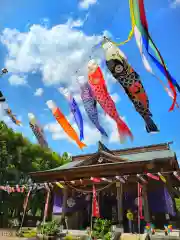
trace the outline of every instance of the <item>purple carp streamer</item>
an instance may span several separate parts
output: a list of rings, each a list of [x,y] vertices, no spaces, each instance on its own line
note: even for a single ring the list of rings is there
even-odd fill
[[[97,107],[97,103],[92,92],[92,90],[88,82],[81,81],[79,77],[78,81],[80,85],[80,93],[81,97],[84,107],[85,110],[90,120],[103,136],[108,137],[107,133],[106,132],[102,126],[100,125],[99,120]]]

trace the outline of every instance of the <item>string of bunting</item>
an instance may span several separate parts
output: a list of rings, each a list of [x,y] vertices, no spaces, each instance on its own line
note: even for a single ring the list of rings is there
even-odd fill
[[[9,186],[9,184],[3,185],[0,186],[0,190],[3,190],[8,192],[9,194],[14,192],[23,193],[26,191],[29,191],[30,188],[32,191],[36,190],[47,189],[47,184],[51,190],[55,185],[60,188],[64,188],[66,186],[73,188],[78,191],[81,192],[85,192],[85,190],[78,188],[75,187],[74,184],[79,183],[82,185],[87,181],[92,181],[92,183],[100,183],[104,182],[108,183],[105,187],[101,188],[100,188],[96,191],[101,191],[115,183],[117,181],[119,181],[124,184],[127,182],[129,177],[136,177],[138,181],[139,179],[141,183],[146,184],[148,183],[148,179],[152,179],[156,181],[161,181],[165,184],[167,182],[166,175],[171,174],[179,181],[180,181],[180,175],[179,171],[167,171],[169,172],[165,172],[149,173],[149,172],[142,174],[132,174],[120,176],[116,176],[113,178],[107,178],[103,177],[101,178],[91,177],[88,179],[83,179],[68,181],[57,181],[41,183],[37,183],[18,185],[19,184]],[[86,192],[93,192],[88,190],[87,190]]]

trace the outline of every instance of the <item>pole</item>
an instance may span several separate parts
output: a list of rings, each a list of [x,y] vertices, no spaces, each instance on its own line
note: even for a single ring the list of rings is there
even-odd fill
[[[123,187],[121,182],[116,182],[116,188],[117,192],[116,190],[117,196],[116,194],[117,202],[117,206],[118,214],[117,212],[118,218],[118,226],[121,228],[123,228],[123,223],[122,225],[123,219]]]
[[[31,189],[29,190],[24,202],[24,208],[23,215],[20,227],[19,232],[20,234],[21,232],[24,221],[26,211],[27,207],[30,194],[31,193]]]
[[[21,232],[24,221],[26,210],[27,209],[24,209],[23,214],[23,215],[20,227],[19,232],[20,234]]]
[[[93,220],[93,192],[92,194],[92,198],[91,207],[92,205],[91,210],[91,218],[90,231],[90,236],[92,236]]]
[[[138,226],[139,240],[140,238],[140,185],[138,181]]]
[[[45,206],[44,213],[43,221],[42,234],[44,238],[44,233],[43,235],[44,229],[44,225],[46,220],[48,208],[50,194],[50,190],[48,189],[47,188],[47,193]]]
[[[65,221],[67,232],[66,230],[67,235],[69,231],[68,230],[68,220],[66,215],[65,217]]]

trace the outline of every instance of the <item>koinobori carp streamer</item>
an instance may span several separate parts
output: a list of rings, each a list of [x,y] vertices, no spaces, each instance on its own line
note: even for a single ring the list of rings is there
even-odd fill
[[[30,127],[32,130],[36,138],[41,146],[41,147],[48,148],[48,144],[46,140],[45,141],[44,133],[43,129],[41,127],[38,123],[34,115],[35,114],[29,113],[28,112],[29,123]]]
[[[68,89],[64,88],[60,87],[62,88],[59,88],[59,91],[67,100],[68,101],[71,112],[72,113],[77,126],[78,126],[79,132],[80,130],[80,140],[83,140],[84,138],[84,129],[83,118],[79,107],[75,99],[71,94],[69,90],[68,92]]]
[[[61,111],[52,100],[47,101],[46,103],[48,107],[52,112],[52,113],[56,119],[59,124],[70,138],[76,142],[80,149],[82,149],[87,146],[82,142],[80,140],[77,134],[74,129],[68,121],[64,115]]]
[[[14,123],[19,126],[21,125],[21,123],[12,112],[12,110],[11,110],[6,102],[6,99],[0,90],[0,104],[1,104],[3,109],[5,112],[9,117],[12,121]]]
[[[106,62],[108,68],[114,77],[121,85],[133,104],[137,112],[141,115],[144,120],[146,124],[146,128],[147,132],[158,132],[158,129],[156,125],[152,119],[152,114],[149,109],[149,101],[141,80],[140,81],[140,77],[128,63],[127,59],[124,53],[111,42],[106,38],[102,46],[105,52]]]
[[[80,87],[80,93],[81,97],[84,107],[85,110],[90,120],[95,126],[103,136],[108,137],[107,133],[106,132],[102,126],[100,125],[99,120],[98,112],[97,108],[97,104],[96,100],[93,95],[92,90],[88,82],[83,82],[79,81]]]
[[[126,124],[120,117],[116,109],[115,103],[114,102],[109,93],[107,89],[103,75],[101,70],[97,63],[96,64],[95,60],[90,60],[88,64],[88,73],[89,83],[96,99],[101,106],[105,112],[107,114],[116,122],[120,138],[123,142],[125,138],[129,136],[131,139],[132,141],[133,137],[133,136],[130,130]]]

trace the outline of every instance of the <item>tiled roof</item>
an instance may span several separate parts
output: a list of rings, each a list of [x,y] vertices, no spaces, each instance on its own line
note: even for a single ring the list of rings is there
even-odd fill
[[[127,161],[123,162],[119,162],[121,164],[127,163],[130,162],[148,161],[150,161],[156,159],[164,159],[171,158],[175,156],[175,154],[173,151],[169,150],[161,150],[159,151],[155,151],[138,153],[121,155],[117,155],[117,157],[121,157],[125,159],[127,159]],[[57,171],[66,170],[78,167],[80,167],[82,164],[82,163],[86,163],[87,160],[85,159],[86,160],[81,160],[73,161],[69,163],[63,165],[59,167],[52,169],[44,171],[46,172],[52,172]],[[83,164],[85,167],[86,165],[87,164]],[[118,160],[117,162],[118,164]]]
[[[70,169],[75,167],[79,167],[77,166],[81,165],[82,162],[84,162],[84,160],[81,160],[77,161],[73,161],[63,165],[59,167],[52,169],[44,171],[46,172],[53,171],[57,171],[66,169]]]
[[[173,142],[167,142],[169,143],[164,143],[151,145],[138,147],[129,148],[116,150],[109,150],[107,151],[104,149],[106,152],[112,151],[111,152],[111,154],[117,155],[126,154],[131,154],[143,152],[148,152],[161,150],[168,150],[170,149],[169,145]],[[72,159],[73,161],[80,160],[88,159],[97,153],[96,151],[96,153],[92,153],[80,155],[72,156]],[[99,146],[99,148],[101,144],[102,146],[102,143],[100,143]],[[104,147],[106,147],[105,145]]]
[[[175,153],[173,151],[169,150],[162,150],[160,151],[153,151],[149,152],[137,153],[131,154],[119,155],[120,157],[128,159],[128,161],[144,161],[148,160],[147,161],[151,160],[156,159],[171,158],[174,157]]]

